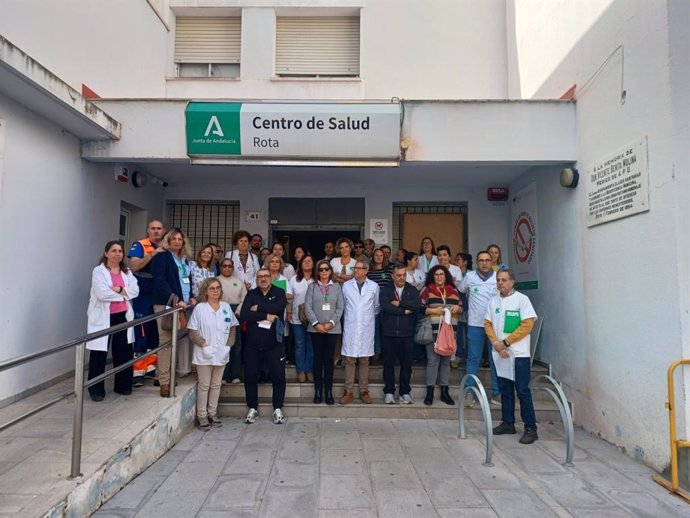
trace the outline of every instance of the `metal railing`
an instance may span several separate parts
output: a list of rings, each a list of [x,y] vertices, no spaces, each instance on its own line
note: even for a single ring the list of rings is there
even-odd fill
[[[164,348],[171,347],[170,387],[171,397],[175,397],[176,355],[178,332],[178,318],[173,317],[172,337],[170,341],[127,362],[85,382],[84,377],[85,355],[86,343],[92,340],[114,334],[170,314],[176,314],[184,308],[177,307],[164,310],[155,314],[113,326],[103,330],[81,336],[57,346],[4,361],[0,363],[0,372],[16,367],[59,352],[76,347],[75,356],[75,367],[74,390],[61,395],[1,425],[0,432],[42,411],[71,396],[75,396],[75,404],[73,422],[71,465],[69,480],[82,477],[80,470],[83,427],[83,397],[84,389],[103,381],[108,377],[130,367],[138,361],[158,352]]]
[[[569,404],[559,382],[549,375],[538,375],[530,381],[529,387],[532,392],[543,390],[552,396],[558,407],[560,412],[566,436],[566,456],[563,464],[567,466],[573,466],[572,460],[574,449],[574,426]]]
[[[690,441],[677,439],[676,427],[674,373],[676,368],[683,365],[690,365],[690,359],[682,359],[674,362],[670,365],[667,371],[668,399],[665,405],[669,412],[669,432],[671,456],[671,482],[661,476],[656,474],[652,476],[653,480],[673,493],[690,502],[690,495],[679,487],[678,460],[678,450],[681,448],[690,448]]]
[[[489,401],[483,386],[481,382],[477,376],[472,374],[466,374],[462,379],[460,383],[459,394],[459,428],[460,438],[465,439],[466,437],[464,418],[465,409],[464,408],[464,401],[468,390],[474,394],[480,404],[486,427],[486,455],[484,465],[489,467],[493,466],[492,460],[493,446],[493,427]],[[476,385],[472,386],[467,386],[467,382],[471,379],[475,380]]]

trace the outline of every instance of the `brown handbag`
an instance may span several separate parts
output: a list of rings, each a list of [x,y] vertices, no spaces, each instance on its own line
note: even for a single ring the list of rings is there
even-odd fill
[[[176,314],[169,314],[161,318],[161,328],[167,331],[171,331],[173,327],[173,316]],[[187,325],[187,317],[185,311],[181,311],[177,313],[178,319],[178,330],[182,330],[186,329]],[[168,298],[167,306],[172,308],[176,307],[179,302],[179,297],[174,293]]]

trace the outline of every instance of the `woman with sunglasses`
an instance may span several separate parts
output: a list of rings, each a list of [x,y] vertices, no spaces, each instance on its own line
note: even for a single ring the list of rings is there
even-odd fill
[[[235,275],[234,263],[231,259],[225,258],[219,264],[220,274],[217,278],[222,287],[222,300],[230,305],[232,311],[236,313],[237,309],[244,299],[247,293],[246,287],[243,281]],[[242,344],[241,339],[242,333],[238,332],[236,336],[235,343],[230,352],[230,358],[229,362],[226,366],[223,378],[225,382],[239,383],[241,372],[241,348]]]
[[[305,298],[305,312],[309,322],[307,330],[311,338],[314,351],[314,397],[313,402],[318,404],[322,402],[324,398],[327,405],[333,405],[334,401],[332,389],[333,383],[334,350],[337,342],[338,336],[342,334],[341,319],[343,312],[344,304],[341,286],[334,281],[333,270],[328,260],[319,260],[316,266],[317,277],[315,282],[309,285]]]

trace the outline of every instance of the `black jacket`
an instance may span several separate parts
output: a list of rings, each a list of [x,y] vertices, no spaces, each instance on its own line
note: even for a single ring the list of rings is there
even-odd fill
[[[285,291],[272,285],[265,296],[259,287],[249,291],[242,303],[242,308],[240,314],[240,319],[248,322],[247,323],[246,341],[243,342],[243,346],[250,347],[257,349],[267,349],[280,345],[276,337],[276,330],[277,320],[272,323],[270,329],[266,329],[259,327],[258,322],[267,318],[267,314],[277,315],[282,322],[287,302]],[[257,304],[257,311],[251,311],[251,307]]]
[[[380,289],[379,297],[381,309],[381,323],[383,336],[398,337],[414,337],[416,316],[422,305],[419,292],[415,287],[408,283],[406,283],[403,289],[399,306],[392,305],[392,301],[398,300],[394,286],[387,286]],[[405,314],[405,310],[410,310],[411,314]]]

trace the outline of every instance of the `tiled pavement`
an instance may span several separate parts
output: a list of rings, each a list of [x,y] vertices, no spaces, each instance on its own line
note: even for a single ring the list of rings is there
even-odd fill
[[[245,425],[239,418],[224,418],[224,427],[206,432],[192,431],[170,451],[104,505],[94,516],[103,517],[272,517],[394,517],[535,517],[563,516],[608,518],[621,517],[690,517],[690,506],[651,481],[652,472],[610,445],[578,429],[573,468],[561,465],[565,447],[561,431],[554,425],[539,425],[540,440],[532,446],[519,445],[517,436],[495,437],[493,467],[482,466],[486,448],[479,422],[468,422],[468,439],[458,440],[457,421],[427,420],[290,418],[285,426],[274,426],[266,415],[254,425]]]

